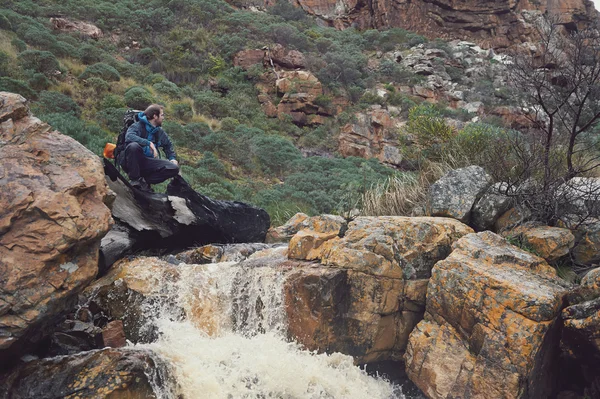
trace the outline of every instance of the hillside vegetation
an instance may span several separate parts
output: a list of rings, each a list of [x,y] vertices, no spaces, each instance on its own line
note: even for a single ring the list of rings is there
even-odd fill
[[[54,0],[26,1],[7,0],[0,14],[0,90],[17,92],[31,100],[34,113],[60,131],[72,136],[99,156],[106,142],[115,141],[126,108],[142,109],[154,101],[165,105],[167,117],[164,127],[174,141],[181,161],[182,174],[197,190],[213,198],[251,202],[268,210],[275,225],[284,221],[296,212],[316,213],[345,213],[359,207],[366,213],[398,212],[407,213],[422,202],[422,188],[449,168],[476,163],[493,168],[494,159],[505,156],[506,138],[518,135],[496,116],[464,125],[476,115],[448,108],[444,100],[432,105],[397,89],[423,82],[426,77],[380,55],[413,48],[436,49],[431,68],[441,72],[451,84],[470,86],[465,99],[488,105],[511,105],[516,101],[495,74],[502,65],[490,54],[480,66],[483,76],[468,78],[464,72],[471,66],[444,41],[431,41],[402,29],[355,31],[323,27],[284,0],[264,12],[241,11],[221,0],[121,1]],[[256,96],[267,69],[261,65],[246,69],[233,66],[233,55],[244,49],[257,49],[278,44],[305,54],[307,70],[317,77],[324,89],[314,102],[321,108],[338,108],[319,125],[301,125],[286,117],[267,117]],[[379,107],[395,108],[408,123],[396,133],[406,170],[388,168],[377,160],[339,156],[337,138],[341,126],[356,120],[356,113]],[[371,189],[388,187],[390,181],[403,181],[402,191],[413,195],[394,211],[374,202]],[[68,33],[52,29],[51,16],[94,23],[105,35],[95,39],[78,32]]]

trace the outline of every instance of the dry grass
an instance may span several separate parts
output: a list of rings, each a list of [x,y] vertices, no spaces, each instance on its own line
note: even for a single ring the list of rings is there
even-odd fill
[[[60,62],[64,67],[66,67],[70,74],[76,78],[77,77],[83,73],[87,66],[78,60],[71,58],[62,58],[61,57]]]
[[[362,204],[361,215],[368,216],[411,216],[422,215],[426,213],[427,192],[431,184],[437,180],[449,171],[463,165],[452,157],[441,162],[428,162],[424,163],[420,171],[416,173],[405,173],[394,176],[390,178],[385,182],[374,187],[362,196]]]
[[[5,53],[14,60],[17,56],[17,50],[12,46],[11,42],[14,37],[14,34],[1,30],[0,31],[0,51],[1,51]]]

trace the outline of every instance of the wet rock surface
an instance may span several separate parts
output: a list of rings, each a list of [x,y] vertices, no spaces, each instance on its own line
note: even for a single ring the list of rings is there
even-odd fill
[[[0,398],[24,399],[29,398],[49,399],[54,398],[112,398],[116,399],[139,398],[151,398],[156,397],[153,387],[163,385],[168,389],[169,369],[150,353],[128,349],[105,349],[72,355],[47,359],[35,360],[18,367],[9,374],[0,378]]]

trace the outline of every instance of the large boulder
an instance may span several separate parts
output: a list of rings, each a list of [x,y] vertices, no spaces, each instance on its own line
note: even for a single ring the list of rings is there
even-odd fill
[[[313,260],[321,263],[309,265],[302,262],[296,263],[285,283],[286,303],[289,334],[309,349],[320,351],[337,351],[352,355],[359,364],[387,360],[400,360],[406,347],[408,335],[423,315],[427,282],[434,264],[448,255],[453,242],[473,230],[454,219],[437,218],[379,217],[360,217],[348,224],[348,230],[341,234],[330,235],[307,229],[299,231],[290,242],[288,257],[300,260]]]
[[[453,245],[453,252],[434,266],[427,290],[427,301],[424,319],[411,334],[405,356],[406,367],[409,378],[430,398],[471,397],[541,398],[551,396],[557,376],[553,367],[558,356],[560,324],[557,320],[568,285],[557,277],[555,271],[542,259],[509,244],[501,237],[490,232],[465,235]]]
[[[434,216],[441,216],[452,217],[465,223],[469,222],[472,208],[476,202],[492,183],[491,178],[483,168],[474,165],[469,167],[453,170],[451,171],[430,186],[428,197],[429,213]]]
[[[99,158],[73,139],[61,134],[30,114],[26,100],[17,94],[0,92],[0,214],[0,363],[7,363],[27,340],[37,340],[46,327],[55,323],[57,318],[72,306],[78,295],[97,275],[100,241],[109,229],[112,222],[110,211],[106,204],[110,202],[111,197],[102,172],[102,165]]]
[[[471,224],[477,231],[489,230],[493,229],[494,225],[498,219],[510,209],[513,202],[511,198],[503,193],[505,190],[505,184],[501,183],[496,183],[489,187],[488,189],[476,203],[472,209]]]
[[[71,355],[31,361],[15,369],[0,379],[0,398],[24,399],[29,398],[49,399],[54,398],[110,398],[117,399],[140,398],[155,398],[161,392],[176,397],[175,387],[171,379],[171,369],[154,354],[140,350],[128,349],[104,349]]]
[[[314,248],[313,252],[299,251],[294,246],[294,240],[290,244],[289,253],[306,253],[323,264],[328,266],[354,270],[381,277],[405,279],[405,280],[429,278],[433,264],[449,255],[452,243],[464,235],[473,232],[471,228],[455,220],[447,218],[383,216],[385,217],[359,217],[350,223],[343,237],[335,237]],[[317,250],[321,255],[314,256]],[[305,259],[300,256],[295,259]]]

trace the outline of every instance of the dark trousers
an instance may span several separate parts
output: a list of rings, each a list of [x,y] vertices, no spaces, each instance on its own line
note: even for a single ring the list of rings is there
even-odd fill
[[[141,177],[145,179],[148,184],[157,184],[175,176],[179,173],[179,167],[168,160],[146,157],[141,146],[137,143],[129,143],[125,150],[125,155],[122,166],[131,180],[135,180]]]

